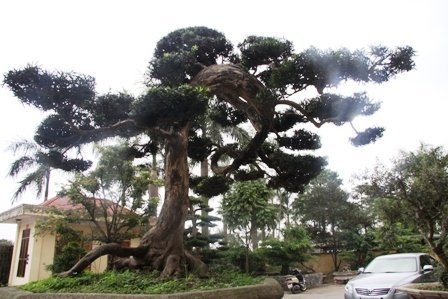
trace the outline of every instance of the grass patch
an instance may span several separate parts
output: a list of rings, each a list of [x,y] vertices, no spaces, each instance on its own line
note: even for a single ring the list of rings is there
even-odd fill
[[[114,271],[98,274],[87,272],[78,276],[65,278],[53,277],[23,285],[21,289],[35,293],[103,293],[126,294],[166,294],[180,292],[185,292],[195,290],[210,290],[214,289],[250,285],[261,283],[264,277],[255,277],[245,274],[231,271],[216,273],[212,273],[208,279],[201,279],[192,275],[185,278],[179,279],[172,278],[168,279],[159,279],[156,274],[141,273],[133,271],[118,272]]]

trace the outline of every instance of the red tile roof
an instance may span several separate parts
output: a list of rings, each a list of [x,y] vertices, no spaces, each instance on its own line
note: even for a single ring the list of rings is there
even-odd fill
[[[57,196],[44,202],[40,205],[44,207],[53,207],[59,210],[66,210],[85,209],[82,205],[77,203],[73,203],[68,196]],[[117,204],[112,201],[106,199],[92,198],[86,198],[92,201],[95,201],[96,207],[107,206],[108,208],[108,213],[109,215],[113,214],[113,211],[116,205]],[[125,207],[124,212],[132,212]]]

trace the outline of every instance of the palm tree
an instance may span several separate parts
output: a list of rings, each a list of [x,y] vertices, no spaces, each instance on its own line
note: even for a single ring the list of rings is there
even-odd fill
[[[15,154],[22,152],[24,154],[12,163],[8,175],[14,177],[18,176],[20,173],[27,172],[32,169],[19,183],[20,185],[13,195],[12,200],[13,201],[17,200],[30,186],[34,186],[36,189],[36,196],[39,197],[44,191],[44,201],[48,200],[49,185],[51,168],[47,163],[48,160],[41,158],[45,155],[45,149],[38,145],[37,143],[26,140],[22,140],[14,143],[9,146],[9,149]]]
[[[234,126],[224,127],[212,121],[207,117],[202,125],[203,138],[209,138],[215,143],[222,145],[224,141],[223,140],[223,135],[227,137],[224,138],[231,138],[235,140],[240,143],[246,143],[250,140],[249,135],[245,130],[240,127]],[[209,157],[200,162],[200,177],[209,177],[209,166],[210,168]],[[209,227],[204,225],[201,229],[202,235],[207,236],[209,235]],[[208,217],[208,210],[206,209],[201,210],[202,217]],[[209,204],[209,198],[203,197],[203,204],[208,207]],[[228,233],[227,232],[227,225],[224,221],[224,234]]]

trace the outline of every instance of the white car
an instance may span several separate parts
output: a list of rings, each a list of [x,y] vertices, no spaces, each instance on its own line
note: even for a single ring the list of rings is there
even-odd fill
[[[397,287],[411,283],[432,282],[437,280],[433,274],[434,268],[437,264],[436,260],[428,254],[422,253],[407,253],[403,254],[394,254],[379,256],[372,260],[366,268],[360,268],[357,276],[348,281],[345,287],[344,299],[404,299],[410,298],[404,293],[396,290]]]

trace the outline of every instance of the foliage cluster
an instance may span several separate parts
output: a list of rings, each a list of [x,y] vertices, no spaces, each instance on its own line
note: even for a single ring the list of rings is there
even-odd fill
[[[159,279],[157,273],[147,273],[132,271],[117,272],[115,271],[109,271],[102,274],[94,274],[89,272],[85,272],[75,277],[52,277],[38,281],[29,283],[21,287],[24,290],[36,293],[104,293],[127,294],[164,294],[197,290],[208,290],[220,288],[233,287],[256,284],[262,281],[263,277],[255,277],[238,272],[226,271],[211,274],[210,278],[206,279],[200,279],[192,275],[184,278],[176,279]]]

